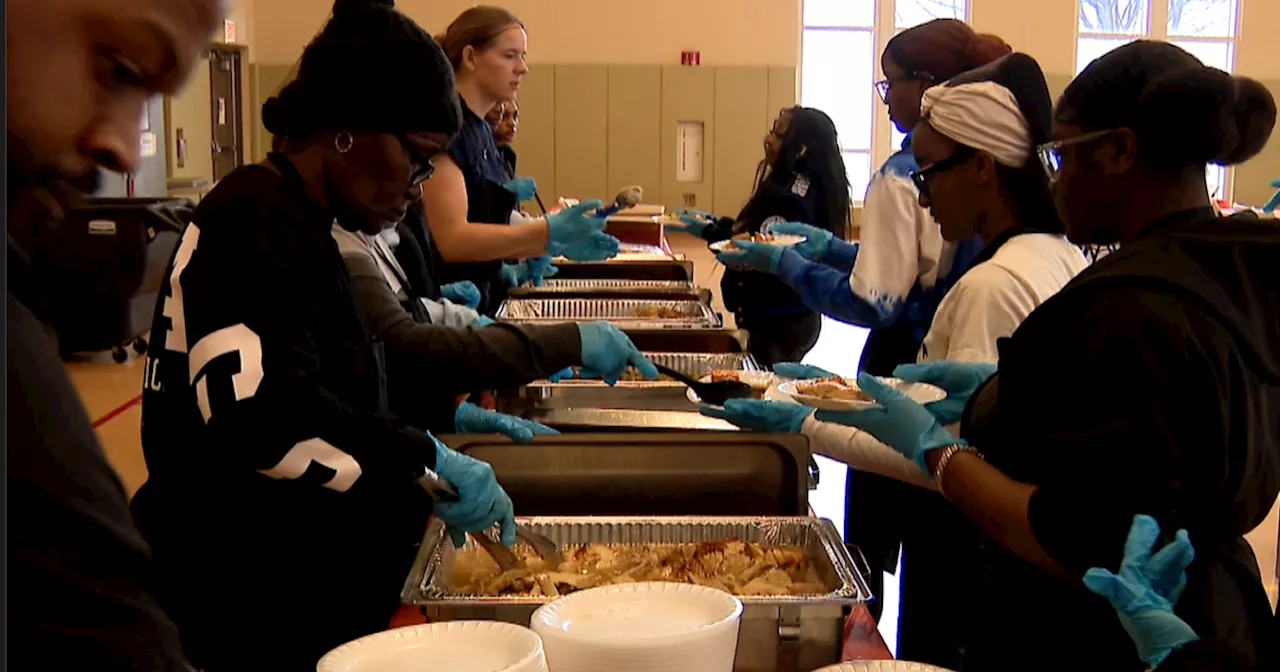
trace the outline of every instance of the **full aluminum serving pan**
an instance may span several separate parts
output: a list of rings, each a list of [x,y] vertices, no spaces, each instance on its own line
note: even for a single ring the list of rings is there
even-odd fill
[[[502,321],[535,323],[596,320],[605,320],[621,326],[638,329],[655,328],[714,328],[720,326],[720,320],[710,307],[697,300],[650,300],[628,299],[615,300],[570,298],[534,298],[530,299],[507,299],[499,309],[495,317]],[[646,308],[662,308],[677,312],[680,316],[669,318],[635,316],[636,312]]]
[[[700,289],[692,282],[685,280],[663,280],[592,278],[568,279],[546,279],[541,286],[527,285],[510,289],[509,296],[513,298],[535,298],[539,297],[556,298],[572,297],[585,298],[636,298],[670,300],[684,300],[695,299],[709,302],[710,290]]]
[[[810,596],[740,596],[745,608],[739,635],[735,672],[805,671],[839,662],[845,606],[872,599],[865,579],[830,521],[807,517],[546,517],[518,518],[518,522],[562,545],[592,542],[620,544],[657,543],[692,543],[733,538],[760,543],[797,545],[804,548],[814,562],[827,593]],[[527,625],[535,608],[551,600],[544,597],[483,596],[454,593],[450,585],[454,550],[438,519],[429,526],[402,593],[402,602],[423,606],[430,620],[496,620]]]

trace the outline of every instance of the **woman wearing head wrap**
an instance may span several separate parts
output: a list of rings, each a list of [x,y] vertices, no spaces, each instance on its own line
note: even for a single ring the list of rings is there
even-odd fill
[[[952,284],[968,269],[983,243],[975,238],[955,244],[943,241],[937,224],[918,202],[919,193],[909,177],[918,167],[911,152],[911,131],[919,120],[921,95],[927,88],[1011,53],[1011,49],[997,36],[977,34],[960,20],[938,19],[904,31],[890,41],[880,61],[886,79],[876,83],[895,127],[908,134],[900,151],[891,156],[869,182],[860,219],[860,242],[853,245],[813,227],[790,223],[773,226],[774,232],[806,234],[809,240],[794,249],[746,244],[747,253],[734,259],[761,271],[776,273],[810,308],[842,321],[871,328],[858,368],[879,375],[888,375],[896,365],[914,361],[939,301]],[[914,495],[911,489],[877,475],[849,471],[846,507],[846,538],[859,545],[874,568],[894,572],[902,523],[880,504]],[[782,375],[794,375],[799,366],[784,362],[776,367]],[[881,572],[872,571],[872,591],[880,595]],[[880,602],[870,608],[878,614]]]
[[[861,427],[915,462],[987,537],[985,572],[972,589],[983,597],[965,653],[964,670],[1008,669],[1033,663],[1044,670],[1142,670],[1144,665],[1104,599],[1085,590],[1080,580],[1091,567],[1116,569],[1131,520],[1138,511],[1152,515],[1164,530],[1187,529],[1198,550],[1175,612],[1203,638],[1219,642],[1261,669],[1276,669],[1278,642],[1268,634],[1274,618],[1244,534],[1262,522],[1280,490],[1280,239],[1276,224],[1244,214],[1222,219],[1213,212],[1204,181],[1206,163],[1237,164],[1260,151],[1275,124],[1276,102],[1258,82],[1206,67],[1188,52],[1167,43],[1136,41],[1095,60],[1068,87],[1055,110],[1053,141],[1038,148],[1071,241],[1081,244],[1121,244],[1032,313],[1001,347],[999,369],[944,361],[901,373],[946,388],[948,404],[923,408],[865,376],[858,381],[884,408],[821,418]],[[964,405],[960,439],[941,428]]]
[[[772,231],[773,226],[789,221],[803,222],[841,240],[848,235],[850,210],[848,182],[834,123],[820,110],[798,106],[782,110],[764,140],[765,156],[758,168],[753,194],[736,218],[714,219],[704,212],[683,211],[681,224],[669,228],[690,232],[710,242]],[[803,303],[793,290],[771,274],[758,272],[737,263],[733,251],[720,254],[721,260],[729,266],[721,281],[722,297],[727,308],[735,313],[737,325],[750,331],[750,352],[764,366],[801,359],[815,344],[821,331],[821,316]]]
[[[511,502],[487,465],[451,451],[427,434],[386,416],[380,345],[371,340],[352,295],[351,281],[330,231],[335,218],[344,229],[372,235],[398,220],[461,122],[447,61],[428,35],[387,3],[343,1],[303,55],[297,80],[263,107],[264,124],[284,142],[264,163],[243,167],[223,179],[199,205],[181,239],[157,307],[143,399],[143,446],[150,478],[133,501],[139,524],[153,547],[164,588],[193,663],[205,670],[309,670],[327,649],[386,626],[433,503],[419,481],[430,469],[455,486],[461,500],[433,507],[456,535],[501,524],[505,543],[515,541]],[[380,104],[389,90],[401,93],[395,106]],[[442,408],[446,424],[454,409]]]
[[[912,134],[912,151],[921,169],[912,174],[922,206],[929,207],[947,241],[963,241],[977,235],[985,244],[973,267],[959,279],[940,304],[919,353],[919,362],[946,359],[994,364],[998,359],[997,340],[1011,335],[1024,318],[1087,265],[1081,250],[1066,239],[1034,147],[1049,140],[1052,105],[1043,73],[1035,61],[1024,54],[1013,54],[925,91],[920,118]],[[966,548],[973,548],[976,534],[972,527],[936,494],[916,493],[922,518],[904,530],[898,656],[950,668],[959,668],[961,639],[954,623],[964,620],[966,586],[953,580]],[[731,400],[722,411],[707,408],[706,413],[753,429],[806,434],[814,451],[867,471],[930,489],[934,486],[906,459],[866,433],[847,426],[814,420],[811,407],[773,402]]]
[[[522,23],[506,9],[478,5],[463,12],[438,39],[454,71],[462,113],[462,126],[457,138],[436,161],[437,176],[423,187],[423,204],[427,231],[413,231],[426,246],[432,248],[442,262],[437,269],[440,282],[472,281],[481,291],[480,313],[492,315],[507,295],[502,260],[562,255],[581,260],[604,260],[617,254],[618,241],[602,232],[605,219],[590,217],[590,212],[601,205],[599,201],[586,202],[521,226],[506,226],[520,201],[533,198],[535,187],[531,179],[503,180],[502,157],[495,142],[493,130],[484,118],[492,107],[515,96],[527,68],[526,59],[527,36]]]

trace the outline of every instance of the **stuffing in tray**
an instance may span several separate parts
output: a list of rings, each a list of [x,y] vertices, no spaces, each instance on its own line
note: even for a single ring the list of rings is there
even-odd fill
[[[489,555],[479,548],[468,548],[456,553],[452,565],[451,588],[458,595],[556,597],[582,589],[627,582],[660,581],[697,584],[744,596],[795,596],[827,593],[805,551],[796,546],[773,546],[731,539],[722,541],[681,544],[620,545],[591,543],[562,548],[564,562],[558,567],[550,567],[529,547],[519,543],[513,550],[518,559],[517,568],[502,573]]]
[[[652,319],[652,318],[663,319],[677,319],[686,316],[678,310],[665,306],[643,306],[633,310],[630,317]]]

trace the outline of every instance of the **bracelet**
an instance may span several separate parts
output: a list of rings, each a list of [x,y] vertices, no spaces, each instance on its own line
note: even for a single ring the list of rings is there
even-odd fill
[[[946,498],[950,500],[947,496],[944,489],[942,480],[945,470],[954,456],[961,452],[968,452],[976,456],[980,459],[985,459],[982,454],[972,447],[964,444],[953,444],[943,449],[943,453],[933,474],[932,473],[933,480],[937,483],[939,492]]]

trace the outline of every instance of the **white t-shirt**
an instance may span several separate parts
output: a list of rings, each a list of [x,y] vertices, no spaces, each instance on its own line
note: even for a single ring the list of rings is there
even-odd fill
[[[919,362],[943,360],[998,363],[997,339],[1009,336],[1032,311],[1059,290],[1088,265],[1083,252],[1060,235],[1035,233],[1015,236],[1002,245],[992,258],[970,269],[947,294],[939,306],[918,358]],[[867,433],[849,426],[818,421],[811,415],[804,421],[801,432],[809,438],[813,452],[841,461],[858,470],[871,472],[930,489],[936,487],[914,464]]]

